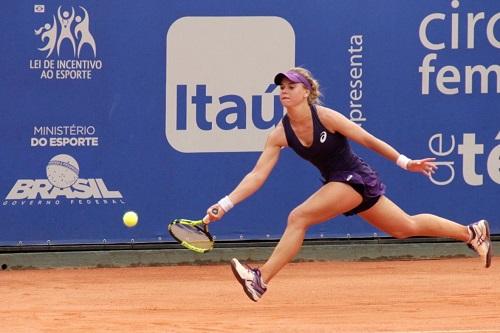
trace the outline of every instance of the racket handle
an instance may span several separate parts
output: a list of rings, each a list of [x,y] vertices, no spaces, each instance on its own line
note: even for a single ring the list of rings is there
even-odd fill
[[[210,222],[209,217],[209,216],[207,213],[202,220],[204,224],[208,224]],[[217,208],[213,208],[211,212],[215,215],[219,214],[218,213],[218,209]]]

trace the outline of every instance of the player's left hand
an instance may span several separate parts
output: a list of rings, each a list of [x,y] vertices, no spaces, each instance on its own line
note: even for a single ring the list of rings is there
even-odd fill
[[[408,163],[407,168],[409,171],[416,172],[420,172],[429,177],[433,174],[438,167],[437,166],[435,162],[435,158],[427,158],[423,159],[417,160],[412,160]]]

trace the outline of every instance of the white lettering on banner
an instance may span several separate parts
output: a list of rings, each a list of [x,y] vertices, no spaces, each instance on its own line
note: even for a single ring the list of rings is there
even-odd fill
[[[33,131],[33,136],[30,140],[31,147],[64,147],[68,146],[73,147],[95,147],[99,146],[99,137],[93,136],[96,132],[95,126],[91,125],[87,126],[75,125],[61,125],[57,126],[34,126]]]
[[[92,74],[90,70],[57,70],[55,76],[56,79],[70,79],[74,80],[81,79],[90,79],[92,78]]]
[[[100,60],[57,60],[57,68],[61,69],[78,70],[83,70],[102,69],[102,61]]]
[[[500,65],[493,64],[487,68],[483,65],[469,66],[465,66],[464,75],[461,74],[458,68],[454,66],[442,66],[437,73],[435,80],[436,86],[439,92],[446,95],[454,95],[459,94],[463,75],[464,77],[463,91],[467,94],[473,94],[473,78],[479,76],[480,80],[480,91],[483,95],[489,93],[489,81],[491,77],[496,77],[496,93],[500,93]],[[422,73],[422,84],[421,93],[424,95],[428,95],[430,91],[430,73],[434,73],[436,69],[435,67],[430,65],[431,61],[436,60],[438,55],[434,53],[430,53],[425,56],[419,69],[419,72]]]
[[[500,49],[500,41],[495,34],[495,28],[500,18],[500,12],[495,14],[490,17],[486,17],[484,12],[478,13],[467,13],[467,27],[461,27],[460,13],[452,13],[450,21],[445,13],[431,13],[422,20],[419,29],[419,39],[424,47],[433,51],[441,51],[446,49],[459,50],[461,45],[459,40],[466,40],[466,48],[471,50],[476,48],[476,36],[479,32],[483,31],[490,46],[496,49]],[[479,78],[480,94],[489,94],[490,81],[496,82],[496,93],[500,95],[500,64],[484,64],[466,65],[462,69],[452,65],[441,66],[438,70],[431,62],[438,63],[438,53],[429,53],[423,59],[419,71],[421,75],[421,95],[429,95],[431,91],[431,82],[435,82],[436,90],[445,95],[456,95],[462,92],[466,94],[473,94],[477,89],[473,88],[474,78]],[[442,24],[448,24],[450,28],[450,41],[437,40],[431,41],[429,30],[436,27],[446,27]],[[454,9],[458,9],[460,5],[459,0],[453,0],[450,5]],[[460,38],[460,31],[465,31],[467,38]]]
[[[429,142],[429,149],[436,157],[444,157],[451,156],[457,147],[457,153],[462,156],[462,173],[465,183],[472,186],[479,186],[484,185],[483,174],[478,171],[478,167],[476,163],[478,159],[477,156],[485,154],[484,144],[480,144],[476,143],[476,133],[464,133],[461,144],[455,145],[455,136],[451,135],[449,141],[445,141],[444,137],[442,133],[438,133],[430,137]],[[490,151],[486,163],[486,170],[491,180],[500,185],[500,143]],[[445,172],[448,175],[442,178],[443,171],[430,176],[432,182],[437,185],[447,185],[454,181],[455,177],[455,161],[439,161],[435,163],[440,167],[446,167]],[[500,140],[500,130],[496,135],[495,140]],[[446,143],[448,143],[448,148],[444,148]]]
[[[69,199],[89,199],[94,198],[99,199],[103,198],[112,199],[112,198],[116,199],[123,198],[119,191],[109,191],[102,179],[78,179],[71,187],[61,188],[54,186],[46,179],[19,179],[13,187],[5,199],[7,200],[42,199],[54,199],[62,197]]]
[[[78,163],[72,156],[64,154],[54,156],[47,164],[46,169],[47,179],[18,179],[5,198],[3,202],[3,206],[48,206],[52,204],[57,206],[64,203],[72,205],[93,204],[125,204],[122,194],[116,190],[110,190],[102,178],[79,178],[80,168]]]
[[[237,17],[183,17],[174,22],[168,29],[166,41],[166,119],[165,132],[168,143],[176,150],[187,153],[212,152],[246,152],[262,150],[267,136],[283,116],[283,108],[279,99],[279,91],[272,81],[275,74],[295,66],[295,34],[290,24],[281,17],[261,17],[239,16]]]
[[[36,135],[93,135],[96,131],[95,126],[89,125],[90,126],[72,125],[63,125],[59,126],[34,126],[33,134]]]
[[[63,202],[59,200],[43,200],[39,199],[35,200],[33,199],[31,200],[19,200],[9,201],[5,200],[2,204],[4,206],[9,206],[7,205],[14,206],[43,206],[41,205],[48,206],[52,205],[54,206],[58,206]],[[75,200],[72,199],[68,201],[70,205],[108,205],[123,204],[127,203],[120,199],[89,199],[83,200],[81,199]]]
[[[360,125],[367,120],[364,116],[361,102],[363,95],[363,83],[362,79],[363,73],[363,63],[362,59],[363,45],[363,35],[353,35],[350,39],[350,47],[347,51],[351,54],[350,59],[350,94],[349,92],[350,100],[350,114],[349,112],[350,119]]]

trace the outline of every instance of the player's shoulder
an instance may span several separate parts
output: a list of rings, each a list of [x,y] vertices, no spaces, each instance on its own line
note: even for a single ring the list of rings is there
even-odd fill
[[[284,129],[282,122],[280,122],[274,127],[276,128],[272,129],[268,136],[267,141],[269,145],[275,146],[284,147],[288,146]]]
[[[341,113],[331,108],[330,108],[323,106],[320,105],[316,106],[318,116],[321,122],[328,127],[333,128],[334,129],[338,123],[343,121],[345,118]]]
[[[339,112],[331,108],[321,105],[317,105],[315,106],[319,117],[338,117],[343,115]]]

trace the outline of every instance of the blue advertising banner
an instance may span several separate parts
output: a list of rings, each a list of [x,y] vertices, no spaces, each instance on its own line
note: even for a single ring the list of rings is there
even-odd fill
[[[422,0],[367,0],[268,1],[238,2],[226,0],[120,1],[6,1],[0,14],[0,77],[0,140],[0,244],[50,244],[145,242],[172,241],[165,228],[172,218],[202,218],[206,208],[231,191],[254,166],[268,134],[283,116],[278,89],[273,83],[274,74],[297,65],[309,68],[320,82],[324,104],[336,110],[407,155],[414,158],[435,157],[440,168],[430,179],[404,171],[374,152],[354,144],[352,148],[377,170],[387,187],[387,195],[410,214],[429,212],[466,224],[482,218],[489,219],[493,233],[500,233],[500,215],[497,205],[500,195],[500,2],[483,0],[440,1]],[[262,189],[211,227],[218,240],[278,239],[286,224],[288,213],[322,185],[318,171],[285,148],[275,169]],[[356,217],[339,217],[310,229],[307,238],[385,235]],[[122,225],[122,215],[130,209],[138,213],[140,222],[133,229]]]

